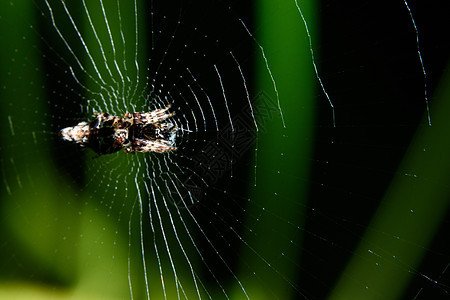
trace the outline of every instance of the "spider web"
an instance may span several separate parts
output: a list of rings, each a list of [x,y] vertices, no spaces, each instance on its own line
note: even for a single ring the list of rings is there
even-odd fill
[[[301,1],[292,1],[288,6],[224,1],[176,1],[166,5],[158,1],[43,1],[36,1],[30,8],[12,0],[5,11],[24,21],[12,29],[17,35],[7,53],[2,83],[2,220],[2,290],[8,291],[18,282],[17,290],[28,291],[28,284],[56,286],[48,291],[62,297],[94,295],[109,298],[305,298],[411,298],[448,297],[447,200],[445,170],[423,168],[446,146],[429,139],[444,129],[443,120],[429,108],[440,99],[438,85],[444,73],[449,46],[440,30],[450,29],[438,3],[424,4],[403,2],[375,4],[363,1],[352,7],[323,1],[316,12]],[[59,129],[92,119],[98,111],[120,116],[128,112],[148,112],[168,106],[175,115],[169,119],[177,125],[176,151],[165,153],[116,153],[102,156],[58,139]],[[277,41],[280,34],[298,35],[304,44],[296,49],[295,38]],[[294,23],[277,30],[273,19],[294,19]],[[321,16],[320,39],[313,15]],[[305,93],[291,96],[288,91],[292,86]],[[279,60],[280,53],[292,53],[288,60]],[[418,160],[412,155],[421,148]]]

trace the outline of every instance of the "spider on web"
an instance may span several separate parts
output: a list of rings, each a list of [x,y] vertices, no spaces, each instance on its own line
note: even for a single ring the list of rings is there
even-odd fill
[[[155,110],[148,113],[135,112],[131,113],[126,113],[123,117],[119,116],[110,115],[106,113],[93,113],[97,117],[89,122],[83,121],[72,127],[67,127],[59,131],[59,135],[63,140],[73,142],[78,144],[82,147],[88,147],[92,149],[99,155],[114,153],[123,149],[125,153],[142,152],[156,152],[160,153],[173,151],[177,149],[175,146],[175,138],[178,128],[175,124],[165,121],[167,118],[172,117],[174,113],[167,113],[170,105],[162,109]]]

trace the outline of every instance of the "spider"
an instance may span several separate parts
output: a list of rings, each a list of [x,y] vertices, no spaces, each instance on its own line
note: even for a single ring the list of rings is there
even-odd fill
[[[59,135],[63,140],[77,143],[82,147],[87,147],[92,148],[98,155],[107,154],[111,154],[123,149],[125,153],[142,152],[158,152],[160,153],[173,151],[177,149],[174,145],[177,128],[175,124],[165,121],[168,118],[174,115],[174,113],[167,113],[170,105],[162,109],[155,110],[148,113],[135,112],[131,113],[126,113],[123,117],[111,115],[104,113],[94,113],[95,117],[92,121],[88,122],[83,121],[72,127],[67,127],[59,131]]]

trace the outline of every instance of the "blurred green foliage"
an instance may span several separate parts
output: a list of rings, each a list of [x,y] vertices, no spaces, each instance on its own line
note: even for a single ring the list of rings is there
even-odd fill
[[[395,299],[402,299],[405,291],[428,250],[427,246],[431,243],[443,222],[449,207],[450,186],[446,183],[450,181],[450,143],[448,139],[450,132],[450,124],[448,116],[450,109],[450,72],[448,68],[442,79],[433,101],[433,108],[431,112],[433,126],[419,128],[399,168],[400,172],[395,176],[390,185],[355,253],[330,296],[330,299]],[[428,116],[424,116],[423,124],[427,123]],[[356,280],[364,285],[354,285]],[[411,245],[421,245],[418,247],[411,247]],[[378,257],[389,258],[382,260]]]
[[[78,299],[119,298],[129,297],[128,285],[122,286],[115,276],[126,276],[127,272],[126,262],[127,252],[126,247],[118,247],[113,250],[107,246],[119,242],[113,232],[105,232],[103,227],[99,228],[94,224],[102,224],[107,227],[114,228],[114,224],[110,224],[111,220],[103,216],[103,212],[93,208],[90,204],[80,207],[86,200],[67,184],[64,178],[56,173],[50,150],[52,143],[47,143],[47,94],[41,57],[36,47],[39,43],[39,37],[30,26],[37,28],[36,9],[32,1],[1,1],[0,6],[0,35],[5,42],[0,50],[0,80],[2,87],[0,91],[2,145],[1,150],[2,187],[1,209],[1,242],[0,299],[30,299],[69,298]],[[122,255],[123,259],[113,259]]]
[[[308,40],[305,36],[305,29],[294,1],[288,0],[277,1],[261,0],[255,2],[256,24],[257,39],[262,49],[255,47],[255,75],[257,93],[263,90],[280,110],[273,113],[278,116],[271,119],[259,120],[261,125],[258,142],[256,186],[251,194],[252,199],[257,199],[258,207],[247,207],[249,215],[258,214],[257,209],[263,207],[275,215],[291,221],[302,227],[304,214],[305,200],[308,190],[306,181],[300,181],[301,178],[309,178],[314,124],[316,111],[314,100],[316,87]],[[254,234],[246,237],[247,241],[254,249],[258,249],[258,255],[254,255],[251,249],[243,249],[243,259],[248,265],[255,266],[253,271],[258,275],[258,280],[270,283],[267,290],[262,289],[258,283],[249,283],[250,295],[256,295],[256,299],[271,299],[275,296],[281,299],[295,298],[290,285],[296,280],[297,265],[300,254],[288,244],[293,242],[285,237],[292,237],[296,244],[301,244],[301,237],[293,224],[266,217],[255,226]],[[317,4],[313,1],[301,1],[302,13],[306,16],[311,34],[315,37]],[[274,266],[281,277],[273,277],[274,270],[263,262],[264,258],[273,258],[279,255],[280,249],[287,249],[282,253],[287,257],[293,257],[293,260],[285,260]],[[259,170],[270,170],[271,172],[257,174]]]

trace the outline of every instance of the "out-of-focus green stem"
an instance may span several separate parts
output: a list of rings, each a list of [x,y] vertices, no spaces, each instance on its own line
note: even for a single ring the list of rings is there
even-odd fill
[[[420,128],[413,140],[394,179],[354,255],[333,291],[329,299],[400,299],[404,291],[427,250],[427,246],[435,235],[448,209],[450,189],[448,183],[450,179],[450,120],[448,116],[450,112],[450,71],[442,79],[440,87],[433,102],[433,108],[431,112],[433,126]]]
[[[263,97],[256,102],[256,111],[262,112],[267,104],[276,110],[272,111],[273,117],[263,116],[257,113],[260,129],[258,140],[256,187],[251,187],[251,199],[254,203],[248,211],[248,221],[255,230],[245,238],[257,254],[248,248],[243,250],[244,255],[242,259],[255,273],[247,283],[249,296],[258,299],[287,299],[297,296],[292,294],[297,272],[296,262],[298,255],[290,243],[291,239],[298,245],[301,241],[295,226],[302,223],[301,216],[303,212],[305,197],[307,191],[304,183],[309,174],[313,123],[315,113],[313,100],[316,86],[306,30],[294,1],[288,0],[275,1],[269,0],[260,0],[255,2],[256,14],[256,21],[254,30],[257,41],[263,47],[267,62],[263,58],[259,47],[255,47],[255,74],[256,94],[264,93]],[[316,22],[314,13],[316,6],[315,1],[301,1],[300,5],[303,13],[308,21],[309,29],[313,35]],[[270,73],[271,71],[279,96],[280,112],[277,107],[278,100]],[[291,222],[281,222],[275,215]],[[284,129],[281,112],[287,125]],[[256,216],[260,216],[260,220],[255,222]],[[242,271],[242,278],[247,275]],[[261,286],[268,288],[262,291]]]

